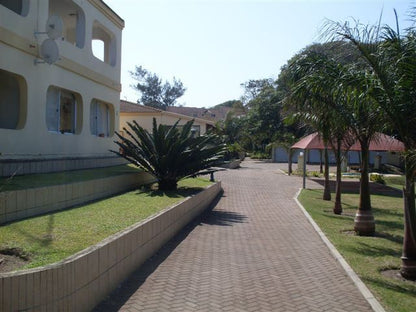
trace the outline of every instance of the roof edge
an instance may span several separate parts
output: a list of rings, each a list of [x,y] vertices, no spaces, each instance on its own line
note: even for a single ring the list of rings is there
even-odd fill
[[[115,25],[121,29],[125,28],[125,23],[123,19],[109,6],[102,0],[87,0],[104,15],[112,21]]]

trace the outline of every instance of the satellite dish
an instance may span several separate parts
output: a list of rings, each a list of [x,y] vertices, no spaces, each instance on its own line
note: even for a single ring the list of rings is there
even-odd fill
[[[63,22],[61,17],[56,15],[53,15],[48,18],[45,31],[49,38],[52,39],[56,39],[60,37],[62,37],[63,29]]]
[[[59,49],[57,44],[54,40],[50,39],[47,39],[42,42],[40,49],[40,55],[43,60],[48,64],[52,64],[56,62],[59,58]]]

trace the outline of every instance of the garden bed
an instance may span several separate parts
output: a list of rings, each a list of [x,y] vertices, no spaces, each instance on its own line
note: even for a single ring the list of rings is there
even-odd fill
[[[154,178],[149,174],[134,167],[125,165],[113,167],[88,170],[81,170],[70,172],[31,175],[14,177],[7,179],[1,179],[0,184],[3,190],[0,194],[0,224],[14,221],[59,210],[64,209],[135,189],[142,185],[154,182]]]
[[[143,217],[131,217],[132,212],[125,215],[131,225],[124,224],[123,208],[124,203],[119,196],[114,203],[108,200],[108,207],[83,207],[85,215],[73,215],[67,216],[59,224],[72,223],[79,224],[78,228],[73,228],[63,234],[58,231],[58,216],[53,217],[45,216],[43,228],[43,233],[39,233],[44,240],[40,239],[37,243],[47,245],[46,249],[51,250],[55,241],[68,234],[84,230],[83,234],[75,233],[79,242],[85,239],[99,240],[98,244],[89,242],[92,246],[62,260],[45,266],[13,272],[0,274],[0,299],[0,311],[35,310],[48,310],[89,311],[162,246],[187,224],[204,211],[221,191],[221,183],[216,183],[205,188],[198,193],[189,196],[189,187],[177,193],[166,194],[168,198],[174,200],[177,204],[164,209],[160,208],[158,212],[139,222]],[[38,238],[22,227],[21,220],[12,231],[28,241]],[[144,192],[149,200],[158,201],[158,196],[166,196],[158,192]],[[95,237],[102,231],[118,232],[104,239]],[[136,197],[130,210],[140,211],[140,200]],[[103,223],[97,233],[96,219],[105,218],[109,220]],[[74,239],[70,239],[59,247],[65,246],[71,249]],[[109,229],[114,223],[122,229]],[[13,237],[9,237],[6,243],[13,243]],[[32,224],[29,228],[33,230],[36,225]],[[64,214],[78,209],[58,213]],[[118,221],[114,219],[120,214]],[[115,213],[104,216],[112,211]],[[137,196],[133,192],[130,196]]]

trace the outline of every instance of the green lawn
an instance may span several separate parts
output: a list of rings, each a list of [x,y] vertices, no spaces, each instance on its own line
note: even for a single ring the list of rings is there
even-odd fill
[[[403,175],[399,176],[383,176],[383,178],[388,186],[401,190],[402,190],[404,185],[405,185],[405,176]]]
[[[342,194],[342,201],[344,214],[340,216],[334,215],[332,211],[334,203],[322,200],[322,190],[303,190],[298,198],[305,208],[342,255],[388,311],[416,311],[416,282],[402,281],[386,277],[380,273],[386,269],[399,269],[403,236],[403,198],[378,195],[372,195],[372,205],[376,223],[376,237],[364,237],[356,236],[353,232],[353,219],[359,201],[358,194]]]
[[[212,183],[207,180],[199,178],[180,180],[178,192],[163,192],[148,190],[139,190],[130,192],[83,206],[0,226],[0,249],[11,248],[19,248],[32,260],[23,268],[31,268],[56,262],[99,242],[107,237],[120,231],[182,200],[189,195],[197,193],[204,187]]]
[[[43,174],[34,174],[9,177],[10,178],[0,177],[0,191],[6,191],[40,187],[51,185],[57,185],[92,180],[129,173],[140,172],[141,170],[134,166],[129,164],[130,165],[124,165],[101,168],[80,170],[62,172]]]

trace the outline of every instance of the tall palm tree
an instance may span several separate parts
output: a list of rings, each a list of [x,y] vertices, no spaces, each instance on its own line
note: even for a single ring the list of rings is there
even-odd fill
[[[336,192],[334,209],[334,213],[338,214],[342,213],[341,198],[341,168],[342,154],[341,150],[343,146],[342,142],[348,129],[342,108],[333,96],[335,86],[340,74],[339,67],[335,61],[323,53],[312,50],[306,50],[303,55],[296,59],[289,67],[293,72],[295,78],[293,91],[290,96],[286,98],[286,105],[295,105],[295,116],[314,127],[321,135],[325,145],[331,146],[335,152],[337,167]],[[330,195],[328,169],[328,156],[327,149],[325,149],[325,180],[324,199],[330,199]]]
[[[334,95],[343,106],[346,118],[348,118],[350,144],[352,143],[351,139],[360,143],[361,151],[361,158],[360,197],[358,209],[354,221],[354,230],[360,235],[374,235],[375,231],[375,222],[371,207],[371,203],[369,183],[369,149],[370,141],[374,139],[381,126],[382,117],[371,94],[372,88],[370,87],[371,81],[362,66],[355,62],[343,67],[343,73],[338,82]]]
[[[379,115],[374,107],[374,102],[367,91],[368,82],[367,76],[363,70],[364,66],[355,57],[338,59],[312,50],[306,57],[308,61],[298,61],[298,65],[302,68],[300,72],[302,76],[297,83],[294,94],[305,95],[306,89],[309,103],[313,98],[315,105],[309,110],[303,105],[300,110],[300,114],[311,122],[310,118],[311,110],[324,124],[324,131],[330,131],[327,141],[334,151],[337,164],[336,193],[334,213],[342,214],[341,199],[341,164],[343,156],[342,151],[347,151],[356,139],[360,142],[363,161],[361,165],[360,200],[359,206],[354,223],[355,230],[361,235],[373,235],[375,231],[375,223],[371,208],[368,174],[369,168],[368,158],[369,152],[369,144],[379,127]],[[340,48],[350,50],[352,46],[346,46],[336,42],[335,45],[340,44]]]
[[[371,80],[371,95],[388,121],[388,125],[398,133],[399,137],[404,143],[406,151],[404,155],[406,182],[403,190],[405,218],[405,227],[402,258],[401,273],[405,278],[416,279],[416,220],[415,187],[414,181],[416,174],[416,118],[416,30],[415,26],[408,28],[401,34],[396,13],[396,29],[380,24],[372,26],[357,23],[351,24],[347,22],[343,23],[330,22],[326,31],[331,40],[347,40],[355,46],[361,57],[367,64],[370,69],[367,74]],[[416,8],[413,8],[413,19],[416,15]]]

